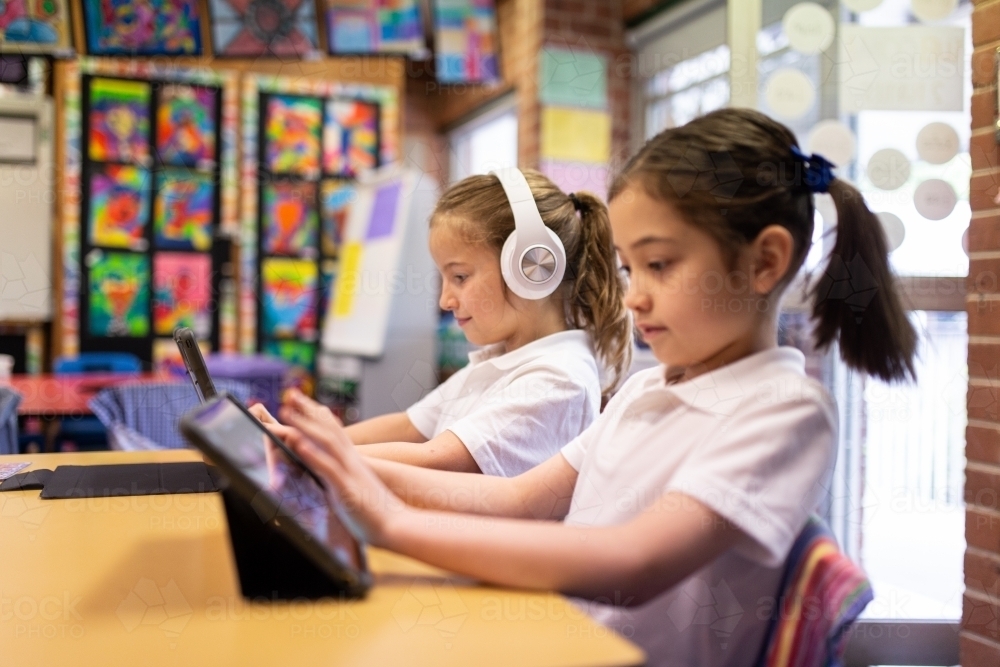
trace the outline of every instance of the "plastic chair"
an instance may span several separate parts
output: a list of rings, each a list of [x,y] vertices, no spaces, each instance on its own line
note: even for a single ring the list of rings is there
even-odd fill
[[[87,373],[139,373],[142,369],[141,360],[133,354],[120,352],[84,352],[75,357],[58,357],[53,364],[53,370],[55,375],[75,375]],[[73,441],[79,449],[91,450],[107,448],[108,433],[97,417],[85,416],[72,419],[63,419],[56,441],[62,443]]]
[[[133,354],[120,352],[86,352],[74,357],[58,357],[53,364],[53,372],[57,375],[64,375],[88,373],[139,373],[142,369],[141,360]]]
[[[863,571],[841,551],[831,531],[821,519],[814,515],[797,538],[787,558],[775,613],[771,620],[766,640],[756,663],[757,667],[842,667],[847,632],[873,597],[871,585]]]
[[[89,405],[108,432],[108,443],[112,449],[129,451],[140,450],[185,448],[189,445],[177,428],[181,417],[200,403],[197,394],[189,382],[176,383],[145,383],[129,384],[106,388],[90,400]],[[251,387],[243,383],[226,380],[216,380],[216,389],[228,392],[244,403],[250,399]]]
[[[251,386],[254,398],[262,403],[273,414],[277,414],[286,375],[290,366],[282,360],[262,355],[211,354],[206,359],[206,366],[213,379],[226,379],[246,383]]]
[[[18,437],[17,410],[22,398],[20,394],[10,387],[0,385],[0,454],[18,454]]]

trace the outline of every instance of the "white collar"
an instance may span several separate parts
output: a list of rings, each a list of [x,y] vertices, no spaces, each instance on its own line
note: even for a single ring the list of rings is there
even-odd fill
[[[577,329],[570,329],[545,336],[530,342],[509,352],[504,351],[505,347],[503,343],[494,344],[469,353],[470,364],[475,365],[482,363],[489,363],[501,371],[507,371],[534,360],[552,352],[556,346],[574,345],[579,346],[592,354],[592,349],[590,337],[586,331]]]
[[[743,400],[756,391],[755,387],[762,381],[777,376],[781,371],[793,373],[805,377],[804,369],[805,361],[804,355],[798,349],[786,346],[781,346],[758,352],[686,381],[670,384],[666,383],[666,366],[659,366],[654,380],[650,382],[649,389],[658,389],[669,392],[691,407],[722,416],[729,416]]]

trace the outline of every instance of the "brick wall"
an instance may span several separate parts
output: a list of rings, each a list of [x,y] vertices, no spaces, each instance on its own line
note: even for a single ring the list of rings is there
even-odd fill
[[[968,283],[969,349],[969,371],[966,498],[966,537],[968,545],[965,561],[965,593],[961,640],[961,664],[966,667],[995,667],[1000,664],[1000,496],[1000,303],[1000,203],[998,196],[1000,170],[994,124],[997,113],[996,54],[1000,44],[1000,0],[976,0],[972,23],[974,51],[972,61],[972,134],[970,149],[973,172],[970,185],[971,222],[969,232],[970,270]]]
[[[589,51],[606,55],[609,63],[608,84],[609,111],[612,117],[611,163],[612,169],[627,157],[630,139],[630,80],[627,75],[632,71],[630,64],[631,55],[625,44],[625,18],[623,14],[624,6],[620,0],[545,0],[544,44],[560,47],[584,48]]]

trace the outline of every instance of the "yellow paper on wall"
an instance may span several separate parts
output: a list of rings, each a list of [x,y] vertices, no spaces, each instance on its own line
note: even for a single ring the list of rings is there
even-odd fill
[[[610,157],[611,121],[610,115],[606,112],[556,107],[545,107],[542,112],[541,127],[541,159],[549,159],[591,163],[607,163]]]
[[[333,310],[336,318],[348,318],[353,310],[354,298],[360,279],[360,268],[362,253],[362,244],[356,240],[344,244],[341,252],[340,265],[340,270],[336,280],[336,289]]]

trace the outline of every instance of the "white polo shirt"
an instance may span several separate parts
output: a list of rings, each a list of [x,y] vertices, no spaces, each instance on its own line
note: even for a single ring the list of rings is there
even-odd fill
[[[569,330],[546,336],[504,354],[502,343],[470,353],[470,363],[406,411],[407,417],[428,440],[448,430],[461,439],[484,474],[512,477],[528,470],[551,457],[589,426],[600,412],[601,384],[599,368],[588,333],[581,330]]]
[[[836,456],[836,406],[820,384],[804,375],[804,356],[796,349],[781,347],[760,352],[686,382],[666,384],[664,366],[641,371],[627,381],[592,427],[564,448],[561,453],[579,474],[566,524],[599,526],[623,524],[654,504],[668,491],[678,491],[703,503],[744,531],[748,538],[671,589],[639,607],[626,607],[623,599],[606,604],[582,603],[595,618],[646,649],[651,666],[711,665],[715,667],[752,667],[768,626],[769,602],[777,595],[784,561],[792,544],[827,487]]]

